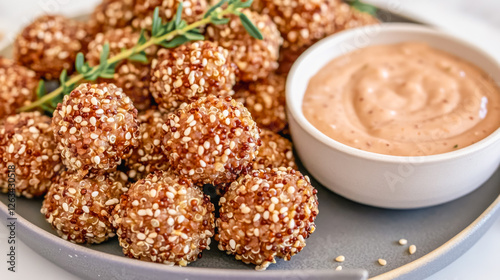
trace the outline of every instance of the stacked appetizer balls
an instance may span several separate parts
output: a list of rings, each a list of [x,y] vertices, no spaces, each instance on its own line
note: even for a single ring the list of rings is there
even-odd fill
[[[14,60],[0,59],[0,190],[29,198],[44,196],[41,212],[62,238],[75,243],[101,243],[116,235],[125,255],[140,260],[184,266],[198,259],[215,238],[218,248],[259,269],[266,269],[277,257],[287,260],[305,248],[305,241],[316,228],[314,221],[319,212],[316,192],[308,177],[297,171],[291,142],[287,138],[285,83],[288,69],[298,55],[321,38],[344,29],[378,22],[372,16],[356,11],[339,0],[256,0],[252,7],[242,10],[241,16],[253,22],[263,36],[262,40],[251,37],[238,16],[228,15],[226,24],[201,26],[207,40],[187,42],[171,49],[151,45],[138,57],[121,60],[115,65],[114,74],[78,84],[51,110],[45,115],[38,111],[15,113],[37,99],[38,79],[57,80],[64,71],[69,75],[73,73],[78,52],[82,52],[89,67],[98,66],[107,43],[111,58],[137,46],[141,38],[150,39],[155,7],[164,23],[174,18],[182,2],[182,18],[188,25],[203,18],[213,0],[103,0],[92,14],[88,23],[82,23],[57,15],[43,15],[20,32],[14,43]],[[218,214],[202,187],[206,184],[215,185],[220,195]],[[8,166],[16,166],[16,190],[8,190]]]

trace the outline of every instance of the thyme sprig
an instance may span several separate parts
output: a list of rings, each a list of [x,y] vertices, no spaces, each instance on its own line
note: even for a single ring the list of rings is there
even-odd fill
[[[61,102],[64,95],[68,94],[76,87],[77,83],[83,80],[93,81],[99,78],[113,78],[115,71],[116,65],[120,62],[127,59],[133,61],[144,63],[148,63],[148,59],[145,52],[147,48],[154,45],[158,45],[167,48],[174,48],[190,41],[204,40],[204,36],[201,32],[200,28],[208,24],[220,25],[229,23],[229,15],[235,15],[239,17],[243,26],[250,35],[257,39],[262,39],[263,37],[259,30],[248,18],[241,10],[250,7],[254,0],[222,0],[207,10],[202,19],[190,24],[181,18],[183,9],[182,3],[179,4],[176,14],[172,20],[165,23],[160,19],[158,6],[154,11],[152,25],[151,35],[149,39],[146,36],[146,31],[142,29],[139,40],[134,47],[129,49],[124,49],[118,54],[109,58],[109,44],[105,44],[101,53],[99,65],[91,66],[85,60],[84,54],[80,52],[76,55],[75,68],[77,73],[68,78],[66,70],[61,73],[60,80],[60,86],[56,89],[49,93],[46,93],[45,83],[41,80],[37,89],[37,95],[38,99],[30,104],[17,110],[20,111],[28,111],[33,109],[39,107],[50,113],[54,110],[58,103]]]

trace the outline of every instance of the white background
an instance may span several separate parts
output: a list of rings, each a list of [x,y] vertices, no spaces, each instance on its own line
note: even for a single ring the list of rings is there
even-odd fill
[[[374,0],[379,3],[386,1],[397,2],[401,7],[425,18],[434,13],[441,15],[428,20],[461,36],[460,31],[470,27],[470,25],[461,27],[460,24],[464,25],[464,21],[474,21],[484,26],[478,32],[495,39],[480,42],[485,49],[497,50],[496,56],[500,57],[500,46],[498,42],[500,31],[500,1],[496,0],[391,0]],[[497,220],[491,229],[467,252],[453,263],[428,279],[433,280],[500,279],[500,220]],[[77,15],[91,11],[99,0],[0,0],[0,33],[5,35],[4,40],[10,41],[20,27],[28,23],[37,15],[44,12],[57,13],[62,13],[66,15]],[[7,272],[6,256],[7,248],[7,230],[5,226],[0,226],[0,279],[59,279],[72,280],[77,278],[39,255],[17,239],[18,272],[14,273]]]

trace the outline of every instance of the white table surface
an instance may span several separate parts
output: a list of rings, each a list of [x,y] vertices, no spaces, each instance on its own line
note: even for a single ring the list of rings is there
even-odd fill
[[[430,18],[436,12],[440,12],[439,20],[433,23],[442,27],[459,36],[467,35],[460,29],[455,27],[456,20],[465,21],[472,21],[482,26],[480,33],[492,39],[483,41],[480,37],[473,40],[488,50],[498,50],[493,55],[500,58],[500,36],[494,36],[500,34],[500,18],[497,14],[500,10],[500,1],[496,0],[416,0],[369,0],[373,2],[384,3],[414,12],[423,18]],[[497,220],[489,231],[467,252],[451,264],[428,279],[429,280],[439,280],[500,279],[500,220]],[[14,36],[6,30],[17,30],[42,12],[59,13],[70,15],[77,15],[91,10],[100,0],[10,0],[0,0],[0,32],[5,34],[5,40],[10,41]],[[7,248],[7,229],[4,225],[0,227],[0,279],[57,279],[74,280],[79,278],[67,272],[39,255],[18,239],[17,244],[17,273],[7,272],[6,256]],[[448,12],[455,16],[442,17]],[[431,5],[437,5],[430,10]]]

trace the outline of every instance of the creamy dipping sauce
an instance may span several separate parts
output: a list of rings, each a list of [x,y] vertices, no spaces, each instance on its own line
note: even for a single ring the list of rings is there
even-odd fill
[[[419,156],[437,154],[453,151],[473,144],[488,136],[500,127],[500,89],[485,72],[474,65],[460,58],[433,48],[424,43],[407,42],[399,44],[372,46],[358,50],[332,60],[310,79],[303,101],[303,112],[307,120],[320,131],[331,138],[352,147],[367,151],[389,155],[406,156]]]

